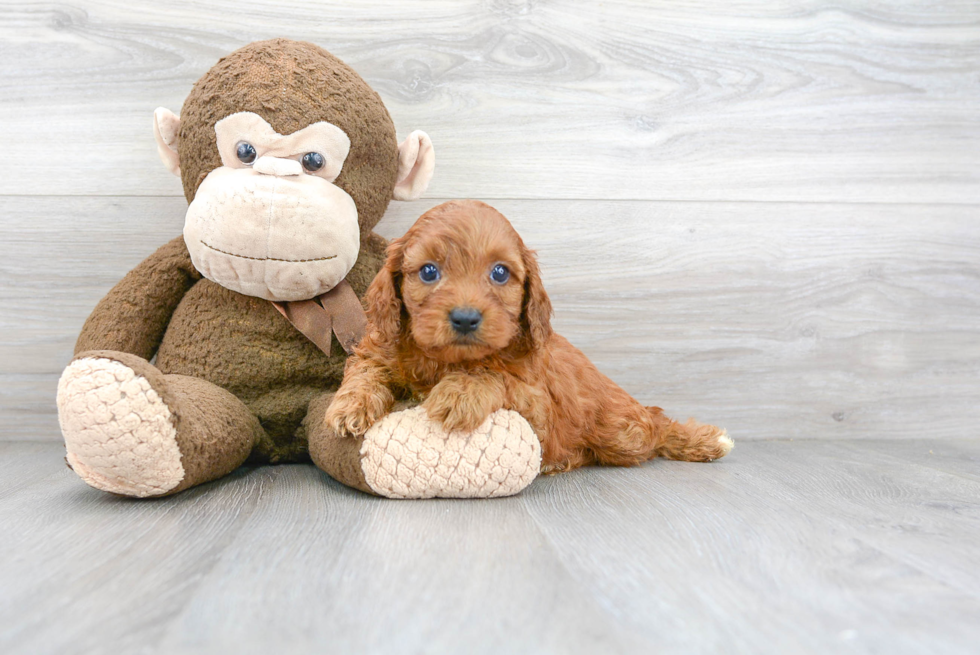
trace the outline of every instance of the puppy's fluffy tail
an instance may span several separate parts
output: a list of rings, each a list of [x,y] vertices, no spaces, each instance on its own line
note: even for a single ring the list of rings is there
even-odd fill
[[[664,416],[661,409],[657,407],[646,407],[652,424],[650,433],[652,450],[651,457],[658,456],[674,460],[707,462],[723,457],[729,453],[735,444],[724,429],[712,425],[700,423],[691,418],[683,424]]]
[[[589,445],[597,463],[608,465],[627,466],[636,465],[656,457],[662,457],[675,460],[708,462],[723,457],[729,453],[734,444],[724,429],[690,419],[683,424],[666,417],[659,407],[644,407],[634,402],[629,410],[603,425]]]

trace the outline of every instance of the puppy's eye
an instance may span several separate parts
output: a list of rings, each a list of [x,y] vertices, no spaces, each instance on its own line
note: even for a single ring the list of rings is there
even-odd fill
[[[237,144],[236,155],[241,162],[248,165],[254,163],[257,155],[255,148],[250,144],[246,142],[241,142]]]
[[[419,269],[419,277],[422,282],[429,284],[436,282],[440,277],[440,272],[438,267],[434,264],[430,263],[426,263]]]
[[[490,271],[490,277],[493,282],[497,284],[503,284],[507,282],[510,276],[509,270],[505,266],[498,264]]]
[[[325,162],[323,157],[321,154],[314,152],[309,152],[304,155],[302,159],[302,164],[305,169],[310,172],[314,172],[319,170],[323,167]]]

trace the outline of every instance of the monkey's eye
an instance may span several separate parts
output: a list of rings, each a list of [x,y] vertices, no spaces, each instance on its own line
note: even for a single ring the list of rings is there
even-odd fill
[[[314,152],[309,152],[304,155],[302,159],[302,164],[305,169],[310,172],[314,172],[319,170],[323,167],[325,162],[323,157],[321,154]]]
[[[255,161],[257,154],[255,148],[250,144],[246,142],[240,142],[237,146],[236,153],[239,160],[245,164],[250,165]]]
[[[501,285],[507,282],[510,276],[510,272],[503,264],[496,264],[490,272],[490,277],[493,282]]]
[[[438,267],[434,264],[430,263],[426,263],[419,269],[419,277],[422,282],[429,284],[436,282],[440,277],[440,272]]]

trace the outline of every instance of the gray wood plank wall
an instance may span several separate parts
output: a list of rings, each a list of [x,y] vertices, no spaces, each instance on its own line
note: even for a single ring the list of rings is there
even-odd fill
[[[980,2],[724,2],[720,0],[567,2],[283,2],[274,0],[152,3],[141,0],[44,3],[3,0],[0,15],[0,439],[58,440],[53,391],[81,324],[97,300],[132,266],[181,229],[184,204],[178,181],[159,164],[149,127],[157,105],[178,111],[193,82],[226,52],[257,39],[283,35],[320,44],[352,64],[382,95],[402,136],[416,127],[430,132],[438,152],[436,178],[423,202],[393,205],[378,231],[396,237],[423,211],[443,199],[475,196],[499,207],[541,254],[546,284],[555,302],[557,327],[628,391],[681,417],[692,415],[728,426],[737,438],[973,437],[980,410]]]

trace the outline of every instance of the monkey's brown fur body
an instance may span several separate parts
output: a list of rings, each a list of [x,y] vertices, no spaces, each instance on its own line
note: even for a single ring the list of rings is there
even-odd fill
[[[76,358],[99,358],[119,362],[150,382],[149,398],[162,398],[169,407],[184,474],[178,486],[165,490],[169,494],[229,473],[250,457],[255,461],[278,462],[308,459],[309,432],[322,429],[324,408],[341,380],[346,354],[336,341],[326,355],[289,323],[268,300],[239,294],[203,278],[194,266],[183,238],[179,237],[165,245],[130,272],[98,304],[86,322],[75,347]],[[253,43],[225,57],[198,81],[182,108],[178,146],[183,187],[189,203],[209,172],[222,165],[215,144],[215,121],[235,112],[255,112],[281,134],[288,134],[317,121],[327,121],[343,129],[350,138],[350,153],[336,182],[355,202],[361,243],[357,260],[346,279],[360,298],[384,260],[385,240],[370,231],[384,214],[396,182],[399,152],[393,123],[379,96],[347,65],[313,44],[279,40]],[[304,421],[314,407],[317,420]],[[138,495],[162,495],[143,490]]]
[[[122,353],[135,355],[148,362],[156,354],[155,366],[167,387],[182,388],[193,378],[208,385],[195,384],[196,392],[182,404],[201,406],[206,417],[216,411],[247,412],[259,421],[244,421],[249,430],[240,434],[220,426],[205,425],[202,430],[222,440],[254,444],[250,452],[253,462],[283,462],[308,460],[308,430],[304,422],[310,402],[340,385],[347,356],[335,339],[329,356],[325,355],[265,300],[236,293],[201,277],[193,266],[182,237],[177,237],[154,253],[125,276],[96,307],[84,325],[75,347],[75,357],[92,356],[94,350],[104,357]],[[346,278],[360,298],[382,263],[386,241],[374,234],[362,245],[358,262]],[[232,402],[226,394],[214,394],[211,386],[230,392],[237,402]],[[220,467],[235,469],[241,462]],[[192,438],[178,430],[178,438]]]

